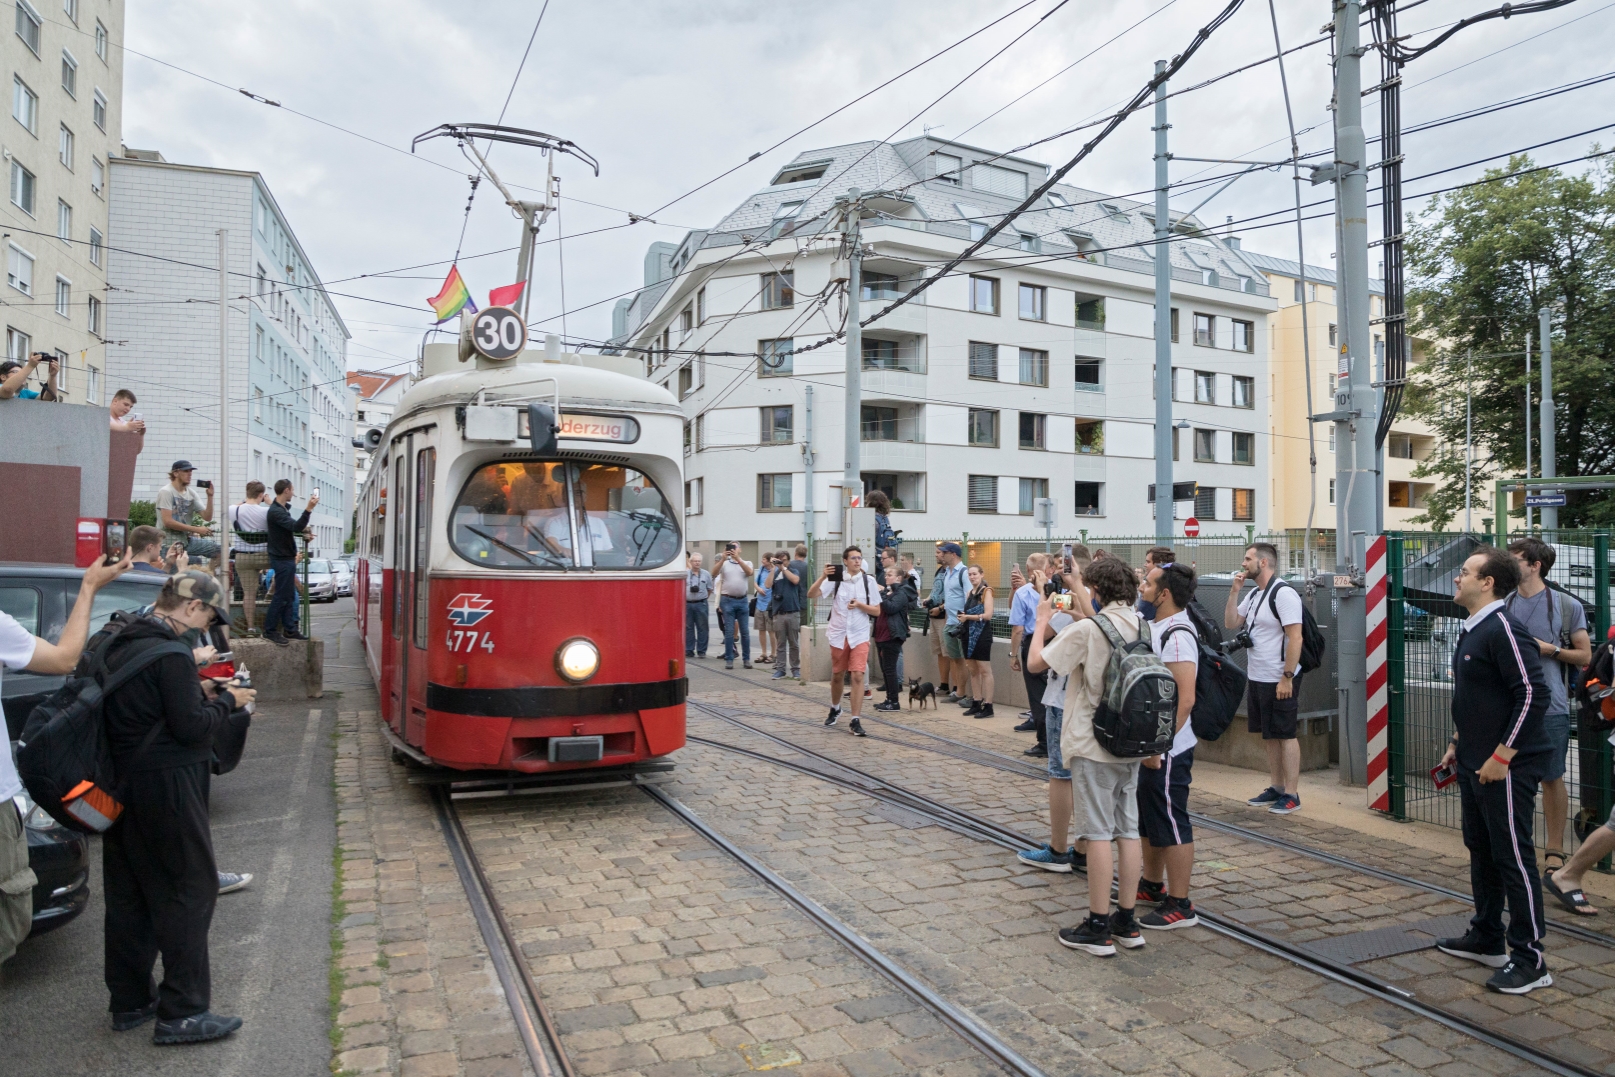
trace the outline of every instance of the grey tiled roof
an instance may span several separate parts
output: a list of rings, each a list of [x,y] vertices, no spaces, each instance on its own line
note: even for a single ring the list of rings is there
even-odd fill
[[[1299,279],[1301,274],[1300,262],[1244,250],[1245,261],[1261,270]],[[1306,279],[1312,282],[1321,283],[1333,286],[1337,284],[1337,275],[1334,269],[1307,265],[1306,270]],[[1384,295],[1384,280],[1370,278],[1370,290],[1372,294]]]

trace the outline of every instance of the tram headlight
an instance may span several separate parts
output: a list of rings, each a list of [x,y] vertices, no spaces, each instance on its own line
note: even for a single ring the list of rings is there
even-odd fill
[[[598,649],[593,642],[585,638],[579,637],[564,641],[557,650],[555,657],[555,665],[558,673],[564,678],[574,683],[586,681],[596,674],[599,668],[600,656]]]

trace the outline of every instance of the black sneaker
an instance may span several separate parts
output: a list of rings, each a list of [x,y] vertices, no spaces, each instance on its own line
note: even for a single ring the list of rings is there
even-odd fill
[[[867,733],[864,730],[858,717],[853,717],[849,724],[849,731],[856,737],[866,737]]]
[[[1533,969],[1511,959],[1507,964],[1487,980],[1487,987],[1498,992],[1515,995],[1524,995],[1537,988],[1548,987],[1553,984],[1553,978],[1544,965]]]
[[[1138,948],[1146,945],[1146,940],[1143,936],[1133,909],[1122,909],[1118,907],[1111,915],[1109,923],[1109,930],[1114,943],[1125,948]]]
[[[1138,920],[1142,928],[1153,930],[1171,930],[1196,926],[1200,923],[1195,910],[1189,898],[1177,899],[1168,896],[1157,908]]]
[[[273,631],[265,632],[262,638],[267,641],[279,647],[285,647],[289,646],[289,640],[278,632]]]
[[[1106,957],[1114,956],[1115,950],[1114,941],[1110,932],[1110,917],[1090,915],[1075,927],[1063,929],[1058,933],[1059,942],[1068,948],[1077,949],[1097,956]]]
[[[1027,720],[1013,727],[1013,731],[1022,732],[1034,731],[1036,727],[1034,722]]]
[[[832,727],[836,724],[841,712],[841,706],[832,706],[823,724],[827,727]]]
[[[1159,905],[1167,896],[1163,882],[1153,882],[1141,878],[1137,888],[1136,901]]]
[[[994,705],[989,702],[980,708],[972,717],[980,719],[990,719],[995,717],[994,709]]]
[[[189,1017],[158,1021],[154,1032],[153,1043],[157,1045],[172,1045],[204,1042],[223,1038],[242,1027],[242,1019],[238,1017],[227,1017],[207,1012]]]
[[[1038,758],[1048,758],[1048,749],[1046,745],[1040,744],[1036,744],[1023,751],[1023,755]]]
[[[1474,961],[1495,969],[1502,969],[1509,961],[1504,943],[1500,941],[1491,945],[1483,944],[1475,931],[1471,930],[1461,937],[1442,938],[1437,940],[1435,948],[1446,954]]]
[[[1268,807],[1278,802],[1283,796],[1282,792],[1270,786],[1260,793],[1246,802],[1249,806],[1258,807]]]
[[[1087,857],[1086,853],[1080,851],[1076,851],[1073,845],[1071,852],[1073,870],[1086,873],[1087,863]]]
[[[113,1030],[119,1032],[131,1030],[155,1018],[158,1002],[153,1000],[139,1010],[116,1012],[111,1015]]]
[[[310,638],[296,629],[285,629],[283,634],[287,640],[296,641],[306,641]]]
[[[971,706],[964,711],[965,716],[976,716],[980,714],[982,710],[982,703],[978,700],[972,700]]]

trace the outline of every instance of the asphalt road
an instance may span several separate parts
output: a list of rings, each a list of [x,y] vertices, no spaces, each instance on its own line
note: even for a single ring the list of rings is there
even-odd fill
[[[255,874],[251,888],[219,898],[210,936],[214,1011],[244,1017],[244,1028],[229,1039],[209,1044],[159,1048],[151,1043],[151,1024],[126,1033],[111,1032],[103,973],[99,839],[91,840],[91,904],[76,921],[48,935],[26,941],[0,974],[0,1014],[4,1014],[5,1044],[0,1050],[0,1071],[8,1077],[124,1074],[223,1077],[269,1074],[308,1075],[330,1072],[328,983],[332,868],[335,826],[332,760],[337,699],[329,692],[323,700],[262,705],[255,715],[243,760],[233,773],[212,779],[211,809],[216,860],[221,869]],[[316,630],[335,630],[353,618],[350,598],[316,611]]]

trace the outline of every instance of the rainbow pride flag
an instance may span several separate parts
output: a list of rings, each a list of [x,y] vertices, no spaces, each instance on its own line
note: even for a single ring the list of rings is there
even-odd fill
[[[468,288],[460,274],[456,264],[450,270],[439,292],[428,300],[437,317],[437,324],[441,324],[467,308],[474,314],[477,310]]]

